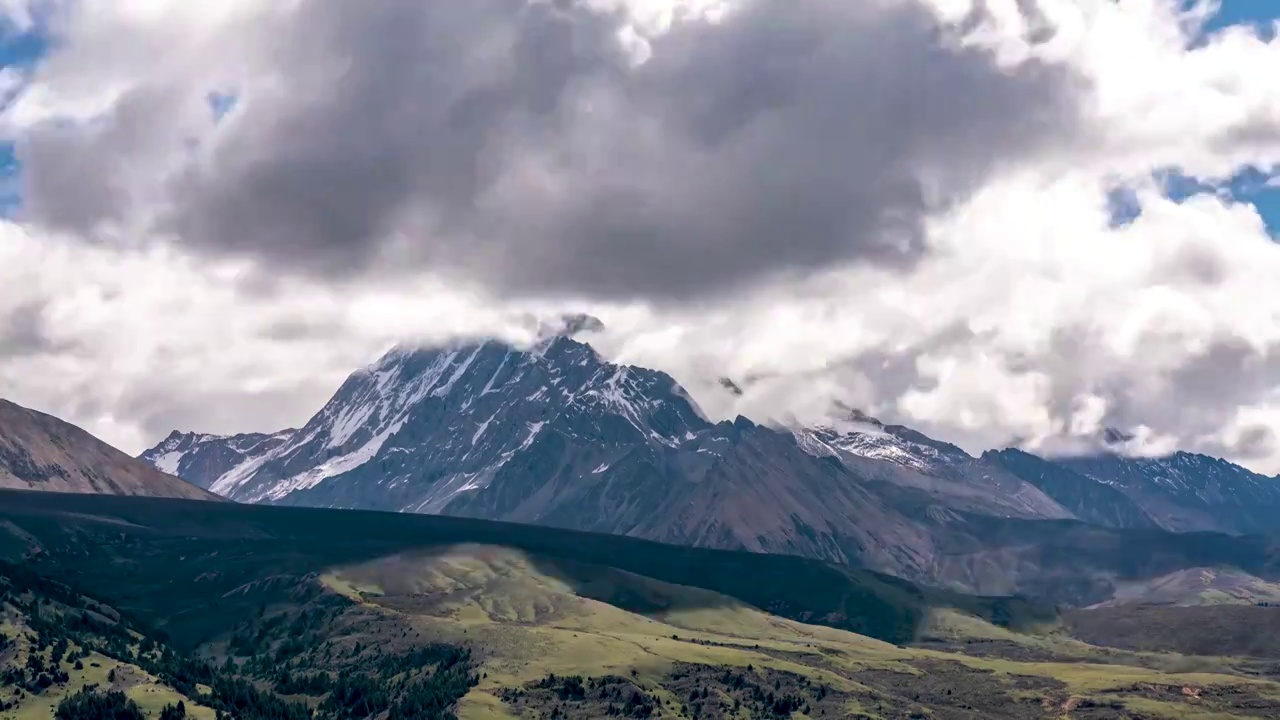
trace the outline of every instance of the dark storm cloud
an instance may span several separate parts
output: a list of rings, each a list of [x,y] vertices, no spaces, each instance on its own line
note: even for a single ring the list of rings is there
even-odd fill
[[[202,251],[253,257],[277,271],[348,277],[389,267],[434,269],[510,292],[582,293],[610,297],[678,298],[717,292],[781,273],[805,272],[856,259],[905,266],[922,253],[921,224],[925,213],[964,198],[999,169],[1075,139],[1079,79],[1062,69],[1033,63],[1001,68],[986,50],[961,48],[926,9],[909,0],[745,0],[719,22],[687,19],[653,42],[651,60],[633,66],[618,37],[627,18],[568,0],[529,3],[524,0],[309,0],[273,38],[272,71],[289,82],[288,93],[247,98],[210,160],[172,185],[166,225],[185,243]],[[120,208],[111,185],[128,154],[97,147],[109,134],[93,140],[53,134],[28,149],[51,186],[32,185],[36,218],[81,231]],[[146,122],[164,122],[164,113],[155,113],[117,132],[132,140]],[[94,163],[93,172],[76,174],[72,151]]]

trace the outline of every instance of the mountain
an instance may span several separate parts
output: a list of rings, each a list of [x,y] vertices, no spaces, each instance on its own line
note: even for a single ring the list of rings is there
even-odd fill
[[[1264,580],[1232,566],[1219,568],[1213,567],[1187,568],[1161,576],[1122,583],[1113,598],[1095,607],[1115,607],[1127,605],[1153,605],[1187,607],[1231,605],[1280,605],[1280,583]]]
[[[139,459],[149,463],[163,472],[186,478],[191,482],[207,489],[209,483],[234,469],[275,449],[292,437],[297,430],[289,429],[273,434],[250,433],[227,436],[174,432],[158,445],[142,454]]]
[[[984,462],[997,466],[1030,482],[1072,512],[1078,519],[1104,526],[1122,528],[1150,528],[1159,525],[1140,504],[1120,489],[1076,472],[1060,463],[1050,461],[1020,450],[1009,449],[1001,451],[988,451],[981,456]]]
[[[862,477],[929,497],[947,509],[1009,517],[1049,519],[1065,519],[1075,517],[1073,513],[1035,485],[999,466],[971,456],[957,446],[936,440],[910,428],[898,425],[889,425],[855,410],[846,409],[834,424],[793,429],[799,444],[812,455],[836,457],[851,471]]]
[[[325,406],[299,430],[270,437],[250,436],[228,439],[172,437],[143,457],[172,465],[190,481],[241,502],[434,513],[534,523],[710,547],[793,553],[914,573],[927,567],[933,548],[911,522],[870,491],[842,464],[804,452],[792,435],[746,421],[710,423],[679,384],[662,372],[607,363],[587,345],[558,334],[525,351],[495,341],[444,349],[398,348],[349,378]]]
[[[1136,503],[1161,527],[1177,531],[1215,531],[1242,534],[1280,532],[1280,479],[1260,475],[1228,461],[1199,454],[1179,452],[1162,458],[1131,458],[1111,453],[1085,457],[1063,458],[1055,461],[1062,467],[1122,492]]]
[[[54,492],[153,496],[213,500],[221,499],[179,478],[162,472],[109,446],[81,429],[49,415],[24,408],[0,398],[0,487]]]
[[[974,457],[955,446],[844,407],[835,421],[821,427],[768,427],[740,417],[731,422],[711,422],[676,382],[663,372],[611,363],[568,335],[594,324],[568,320],[525,350],[494,341],[431,349],[400,346],[349,377],[320,411],[298,430],[223,437],[175,433],[142,458],[239,502],[450,515],[544,525],[713,548],[792,554],[880,570],[915,580],[983,592],[1037,591],[1089,602],[1107,599],[1115,586],[1104,564],[1072,569],[1068,588],[1045,574],[1061,570],[1063,560],[1047,550],[1060,521],[1076,520],[1116,529],[1198,529],[1172,520],[1159,494],[1134,491],[1111,464],[1131,461],[1046,460],[1013,449]],[[1201,509],[1207,518],[1229,508],[1227,488],[1240,481],[1267,488],[1263,479],[1223,472],[1220,491]],[[1243,523],[1223,522],[1209,529],[1245,533]]]

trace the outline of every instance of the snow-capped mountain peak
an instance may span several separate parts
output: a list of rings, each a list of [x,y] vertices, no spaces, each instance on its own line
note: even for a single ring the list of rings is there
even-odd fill
[[[1239,517],[1222,527],[1262,527],[1276,506],[1276,482],[1238,474],[1236,465],[1194,456],[1147,460],[1102,456],[1091,467],[1082,459],[1038,462],[1012,456],[974,458],[956,446],[845,407],[819,426],[760,427],[746,419],[712,424],[683,389],[666,373],[612,363],[566,333],[555,333],[524,349],[493,340],[432,348],[399,345],[372,364],[351,374],[327,403],[302,428],[269,435],[216,436],[175,433],[143,456],[185,478],[238,501],[454,514],[642,535],[651,539],[776,550],[804,545],[824,557],[843,558],[843,541],[876,526],[886,534],[857,541],[888,550],[915,540],[894,535],[904,525],[891,508],[928,509],[931,522],[952,512],[1031,518],[1079,518],[1125,526],[1214,527],[1209,510],[1226,508]]]
[[[208,489],[214,480],[253,459],[267,453],[289,440],[296,431],[291,428],[273,434],[249,433],[234,435],[220,435],[175,431],[157,446],[144,453],[140,458],[166,473],[177,475]]]
[[[394,485],[418,507],[429,507],[447,497],[483,489],[502,468],[547,437],[597,443],[678,447],[709,425],[690,397],[665,373],[609,363],[587,345],[557,333],[525,351],[494,340],[434,349],[399,345],[371,365],[352,374],[319,413],[270,451],[249,458],[211,481],[213,491],[239,500],[281,502],[298,493],[329,492],[349,481],[377,475],[379,484]]]
[[[792,430],[801,446],[810,454],[839,456],[843,453],[866,458],[887,461],[924,472],[936,471],[940,467],[973,460],[973,458],[956,446],[934,440],[905,426],[889,425],[861,411],[841,406],[842,411],[823,423],[811,427],[795,426]]]

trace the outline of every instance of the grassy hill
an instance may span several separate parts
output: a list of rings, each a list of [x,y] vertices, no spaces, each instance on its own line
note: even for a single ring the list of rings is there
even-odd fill
[[[191,717],[280,718],[589,718],[612,717],[731,718],[1235,718],[1280,716],[1280,686],[1226,659],[1102,649],[1067,637],[1055,614],[1026,601],[973,597],[925,589],[886,576],[794,558],[699,550],[605,536],[449,518],[214,504],[169,500],[0,493],[0,577],[5,577],[8,649],[0,649],[0,669],[25,666],[34,647],[47,666],[62,634],[68,648],[58,660],[68,677],[33,693],[0,681],[0,701],[15,702],[0,718],[42,718],[83,687],[120,690],[145,718],[160,718],[164,706],[181,699]]]
[[[1053,610],[1016,598],[983,598],[925,588],[888,575],[791,556],[710,550],[663,544],[623,537],[449,517],[207,503],[154,498],[84,497],[38,493],[0,492],[0,557],[24,557],[53,576],[88,587],[100,588],[117,604],[163,624],[187,643],[203,640],[200,625],[211,620],[205,599],[261,582],[263,577],[302,577],[338,565],[357,563],[406,551],[443,552],[457,544],[495,545],[520,550],[543,572],[591,595],[600,567],[709,591],[697,601],[717,603],[724,596],[786,618],[834,627],[901,644],[915,639],[930,609],[950,606],[1006,626],[1053,620]],[[632,601],[625,592],[610,600],[627,607]],[[689,601],[674,597],[668,601],[677,605]]]

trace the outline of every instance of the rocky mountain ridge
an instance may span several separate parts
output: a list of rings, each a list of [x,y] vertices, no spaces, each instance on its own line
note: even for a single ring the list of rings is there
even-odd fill
[[[659,371],[613,364],[567,333],[548,333],[526,350],[492,340],[435,349],[398,346],[373,364],[352,374],[320,411],[298,430],[227,437],[175,434],[142,457],[239,502],[440,514],[519,522],[625,535],[689,545],[793,554],[868,566],[919,580],[982,587],[978,569],[956,567],[946,559],[958,547],[980,547],[1002,529],[985,521],[1077,521],[1123,529],[1209,529],[1238,534],[1263,530],[1268,502],[1280,502],[1280,482],[1219,467],[1220,478],[1191,513],[1192,480],[1170,483],[1160,461],[1105,459],[1046,460],[1014,449],[975,456],[903,426],[889,425],[847,408],[843,418],[822,427],[768,427],[744,418],[713,423],[673,378]],[[1244,481],[1251,492],[1244,504],[1227,502],[1229,485]]]

